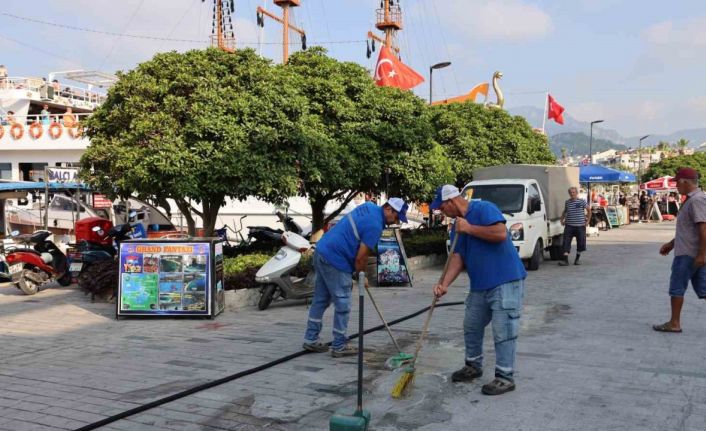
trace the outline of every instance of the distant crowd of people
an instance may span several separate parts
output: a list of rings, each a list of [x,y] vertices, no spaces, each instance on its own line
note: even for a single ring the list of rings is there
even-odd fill
[[[6,115],[0,117],[0,125],[7,126],[11,126],[15,124],[25,125],[34,123],[35,121],[39,121],[44,126],[49,126],[53,121],[64,125],[64,127],[71,128],[77,126],[78,122],[76,117],[71,107],[67,107],[63,113],[53,113],[51,112],[48,104],[44,104],[41,113],[37,116],[28,116],[18,119],[14,111],[7,111]]]

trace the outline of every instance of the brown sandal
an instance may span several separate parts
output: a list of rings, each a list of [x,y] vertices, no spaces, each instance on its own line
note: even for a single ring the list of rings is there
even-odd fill
[[[658,325],[654,325],[652,326],[653,330],[660,332],[677,333],[681,333],[683,329],[676,329],[672,328],[669,322],[666,322],[666,323]]]

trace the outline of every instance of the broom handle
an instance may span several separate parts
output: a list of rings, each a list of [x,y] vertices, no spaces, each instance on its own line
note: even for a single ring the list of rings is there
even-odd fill
[[[422,333],[416,345],[415,352],[413,357],[413,361],[415,361],[421,349],[423,341],[426,336],[433,312],[438,299],[435,294],[431,305],[425,322],[422,331]],[[441,275],[439,281],[439,283],[443,282],[447,272],[451,259],[455,252],[455,248],[459,234],[455,232],[454,238],[452,242],[450,252],[445,264]]]
[[[383,323],[395,347],[399,353],[403,353],[400,348],[389,327],[387,322],[383,316],[382,313],[373,297],[368,286],[365,286],[365,289],[368,294],[368,296],[376,311]]]
[[[363,374],[363,355],[364,343],[363,339],[364,335],[364,298],[363,287],[365,283],[365,273],[361,271],[358,275],[359,305],[359,323],[358,356],[357,395],[357,412],[362,412]]]

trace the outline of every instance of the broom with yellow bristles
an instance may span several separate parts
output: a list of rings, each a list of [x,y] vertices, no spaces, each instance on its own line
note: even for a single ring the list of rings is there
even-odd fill
[[[415,364],[422,346],[423,341],[426,336],[433,312],[438,299],[435,294],[432,302],[419,339],[417,343],[413,357],[410,363],[404,370],[391,392],[393,398],[398,399],[402,397],[410,391],[415,375]],[[455,247],[459,234],[455,233],[448,256],[438,283],[443,282],[450,263],[451,259],[455,252]]]

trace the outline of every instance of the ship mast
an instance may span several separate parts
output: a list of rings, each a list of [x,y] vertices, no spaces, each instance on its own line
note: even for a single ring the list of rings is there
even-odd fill
[[[272,0],[276,5],[282,8],[283,12],[282,17],[277,16],[261,7],[257,7],[257,23],[260,27],[264,27],[264,15],[282,24],[283,32],[282,40],[283,48],[283,64],[287,63],[289,55],[289,31],[291,30],[297,32],[301,37],[302,49],[306,50],[306,35],[304,30],[295,26],[290,23],[290,8],[296,7],[300,6],[301,0]]]
[[[377,15],[376,28],[384,33],[384,39],[369,30],[367,37],[372,40],[372,52],[375,51],[375,40],[397,53],[399,57],[400,51],[399,47],[394,42],[394,37],[397,31],[402,30],[402,12],[398,2],[401,0],[381,0],[380,7],[376,12]],[[368,48],[368,59],[372,53]]]
[[[210,38],[211,40],[211,46],[217,47],[222,50],[230,53],[235,52],[236,42],[232,19],[232,15],[234,12],[234,4],[235,0],[213,0],[213,11],[212,30]]]

